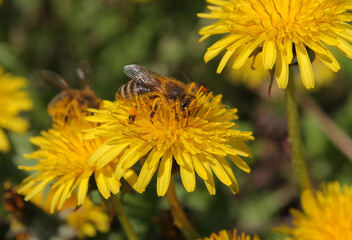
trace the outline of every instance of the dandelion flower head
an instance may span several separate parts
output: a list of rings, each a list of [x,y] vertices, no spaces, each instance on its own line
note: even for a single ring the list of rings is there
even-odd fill
[[[25,200],[29,200],[49,186],[53,194],[51,202],[50,211],[53,212],[56,208],[61,209],[66,200],[70,197],[73,191],[77,190],[77,205],[81,205],[85,202],[87,195],[89,183],[94,181],[99,191],[104,198],[109,198],[111,193],[115,194],[119,192],[120,186],[120,182],[116,180],[113,173],[116,167],[117,160],[113,159],[106,165],[102,168],[97,169],[96,165],[89,165],[88,160],[91,156],[104,142],[104,138],[99,138],[91,140],[84,140],[82,129],[94,127],[96,124],[85,121],[84,118],[89,114],[86,110],[87,107],[92,107],[100,100],[95,99],[88,105],[82,103],[78,97],[62,98],[70,108],[58,102],[55,104],[59,107],[55,111],[49,107],[49,112],[53,112],[57,113],[55,116],[53,127],[47,131],[42,131],[41,136],[37,136],[30,139],[33,144],[38,146],[38,150],[24,156],[27,158],[37,160],[37,164],[33,166],[20,166],[20,169],[28,171],[34,171],[34,173],[25,179],[21,185],[19,192],[25,194]],[[132,181],[136,176],[131,171],[127,171],[124,175],[128,181]],[[63,109],[70,110],[66,112],[62,111]],[[92,177],[94,173],[94,180]]]
[[[19,116],[20,111],[27,111],[31,109],[33,105],[31,100],[30,100],[28,92],[23,89],[27,86],[27,80],[22,77],[16,77],[9,74],[4,73],[3,69],[0,67],[0,100],[1,104],[0,123],[0,152],[8,152],[10,149],[10,145],[4,130],[2,129],[7,129],[14,132],[19,133],[23,133],[27,131],[29,124],[25,119]]]
[[[244,233],[240,234],[239,235],[237,229],[234,229],[232,232],[230,231],[223,230],[218,233],[219,234],[213,233],[209,236],[211,237],[205,237],[204,240],[260,240],[258,236],[257,235],[253,235],[253,237]]]
[[[296,240],[300,239],[321,240],[331,240],[352,239],[352,186],[345,185],[341,186],[338,182],[324,184],[321,191],[306,190],[302,193],[301,198],[302,211],[294,209],[290,211],[295,220],[292,221],[293,227],[283,226],[275,228],[275,231],[290,235],[287,239]]]
[[[194,99],[187,107],[183,109],[179,100],[172,100],[160,95],[157,111],[151,114],[155,108],[155,101],[148,96],[140,96],[134,100],[125,100],[118,97],[115,102],[103,101],[104,110],[94,110],[94,116],[87,117],[89,121],[102,123],[97,128],[87,130],[87,138],[107,137],[109,140],[102,145],[90,159],[90,164],[96,163],[98,167],[103,167],[116,156],[120,159],[115,172],[118,180],[125,171],[133,166],[140,160],[142,166],[135,189],[140,192],[144,191],[157,170],[157,194],[162,197],[168,189],[172,172],[180,172],[181,179],[186,191],[191,192],[195,190],[197,173],[203,180],[210,194],[215,194],[215,187],[213,173],[236,194],[238,190],[238,185],[230,165],[227,161],[226,156],[230,159],[241,169],[247,173],[251,170],[241,157],[251,157],[251,152],[245,142],[253,139],[251,131],[239,131],[235,122],[237,109],[231,109],[221,103],[221,95],[214,96],[210,93],[203,93],[202,88],[193,92],[194,84],[187,89],[188,94],[194,95]],[[132,123],[129,121],[131,108],[135,108],[136,112],[135,119]]]
[[[203,35],[201,41],[213,35],[222,34],[228,34],[210,47],[204,56],[206,62],[225,51],[216,72],[221,73],[230,58],[234,58],[233,68],[238,69],[242,67],[250,56],[260,51],[263,53],[263,64],[265,69],[275,69],[276,80],[279,88],[286,88],[289,78],[289,65],[295,62],[297,58],[299,68],[302,81],[305,87],[309,89],[314,87],[314,75],[309,54],[310,49],[328,68],[335,72],[340,69],[340,65],[327,46],[331,46],[337,49],[348,57],[352,59],[352,27],[348,22],[352,22],[352,2],[348,0],[318,0],[314,1],[296,0],[208,0],[210,13],[201,13],[197,15],[202,18],[217,19],[218,21],[201,29],[199,33]]]

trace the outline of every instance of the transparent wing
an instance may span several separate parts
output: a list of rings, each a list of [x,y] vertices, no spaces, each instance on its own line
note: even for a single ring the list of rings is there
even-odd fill
[[[124,72],[130,79],[135,80],[140,80],[147,83],[154,80],[151,80],[150,77],[150,71],[143,66],[138,65],[134,64],[132,64],[124,66]]]
[[[161,82],[166,80],[166,77],[163,76],[150,70],[149,70],[143,66],[134,64],[132,64],[124,66],[124,71],[127,76],[133,80],[137,80],[147,85],[152,87],[153,89],[165,94],[165,90],[162,87],[162,86]]]
[[[54,72],[45,70],[41,71],[41,72],[44,78],[51,82],[54,85],[63,90],[67,90],[71,89],[70,85],[58,74]]]
[[[93,89],[93,71],[91,66],[88,61],[84,60],[82,60],[79,64],[78,68],[76,70],[77,75],[84,90],[85,89]]]

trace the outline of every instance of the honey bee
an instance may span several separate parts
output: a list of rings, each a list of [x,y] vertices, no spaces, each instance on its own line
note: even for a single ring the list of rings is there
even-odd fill
[[[85,66],[85,62],[84,61],[78,69],[77,67],[77,74],[80,80],[83,84],[84,88],[80,90],[78,89],[73,89],[59,74],[49,71],[42,71],[42,74],[45,78],[58,87],[64,91],[58,94],[52,99],[48,105],[48,112],[49,114],[55,122],[61,122],[66,123],[68,119],[78,112],[82,113],[81,112],[88,108],[96,108],[100,105],[100,100],[91,89],[89,81],[91,80],[90,75],[89,67]]]
[[[158,108],[160,101],[163,100],[168,103],[178,103],[172,105],[179,108],[180,112],[187,114],[187,110],[195,105],[194,99],[196,98],[194,94],[189,87],[189,86],[175,79],[166,77],[147,69],[142,66],[134,64],[124,66],[124,72],[131,80],[118,89],[115,98],[129,100],[136,99],[139,97],[146,97],[153,102],[150,114],[150,119],[152,120]],[[135,107],[130,109],[129,122],[131,125],[135,120],[137,111],[137,107]]]

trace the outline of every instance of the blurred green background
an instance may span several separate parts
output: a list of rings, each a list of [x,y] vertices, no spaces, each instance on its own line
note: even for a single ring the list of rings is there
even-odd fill
[[[152,70],[166,76],[172,76],[184,82],[197,82],[216,94],[222,94],[224,103],[239,110],[239,130],[253,130],[256,141],[248,143],[255,153],[253,159],[247,159],[253,171],[248,175],[233,166],[241,191],[234,197],[229,189],[217,180],[217,193],[214,197],[209,195],[203,183],[199,180],[195,193],[187,193],[178,180],[177,191],[183,205],[197,229],[205,236],[223,229],[237,228],[248,233],[257,233],[264,239],[274,238],[270,231],[272,227],[290,221],[289,209],[293,207],[299,208],[299,198],[290,161],[288,146],[283,91],[273,87],[271,99],[266,95],[269,82],[265,82],[260,89],[248,89],[243,85],[234,85],[230,83],[228,74],[216,75],[216,68],[220,58],[204,64],[203,55],[206,49],[215,39],[198,44],[198,29],[211,22],[196,17],[196,13],[205,12],[206,3],[202,0],[157,0],[153,1],[111,0],[5,0],[0,9],[0,64],[6,71],[29,79],[29,89],[35,106],[32,112],[23,115],[31,121],[31,129],[26,135],[8,134],[13,145],[10,153],[0,155],[1,187],[6,179],[17,185],[26,175],[15,168],[20,164],[30,164],[23,160],[22,154],[34,151],[27,138],[38,135],[41,130],[46,130],[52,125],[45,109],[47,104],[60,90],[41,77],[40,70],[49,70],[59,73],[74,87],[80,87],[75,72],[80,60],[85,59],[91,64],[94,72],[94,90],[101,99],[113,100],[116,90],[129,80],[123,73],[123,66],[132,63],[143,65]],[[301,113],[303,133],[309,163],[315,186],[319,186],[320,182],[338,180],[344,183],[352,183],[352,167],[351,160],[344,156],[324,134],[317,124],[320,120],[306,114],[309,108]],[[143,195],[126,195],[125,206],[141,239],[179,239],[179,233],[173,228],[166,199],[157,197],[155,191],[156,185],[154,180]],[[302,91],[305,95],[309,94],[348,136],[352,136],[352,96],[350,92],[352,85],[352,76],[351,60],[338,54],[342,69],[331,83],[312,92]],[[110,233],[97,235],[96,239],[124,239],[120,225],[114,221]],[[0,237],[2,240],[9,227],[4,219],[7,214],[1,206],[0,211]]]

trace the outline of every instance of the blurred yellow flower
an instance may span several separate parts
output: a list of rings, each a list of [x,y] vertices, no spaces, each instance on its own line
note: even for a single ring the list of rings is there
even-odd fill
[[[2,129],[7,129],[14,132],[19,133],[23,133],[27,131],[29,124],[24,118],[18,116],[21,111],[27,111],[31,109],[33,104],[29,97],[29,94],[24,89],[27,85],[27,81],[25,78],[12,76],[11,74],[6,74],[2,68],[0,68],[0,100],[1,104],[0,121],[0,152],[8,152],[10,149],[10,144],[8,140],[5,131]]]
[[[203,179],[210,194],[215,194],[215,186],[212,170],[224,185],[228,185],[234,194],[238,192],[238,185],[231,167],[225,157],[230,159],[241,169],[248,173],[250,169],[240,156],[251,157],[251,151],[245,142],[253,139],[252,132],[237,130],[237,125],[234,121],[238,118],[236,114],[237,109],[231,109],[221,103],[221,95],[214,96],[210,93],[205,94],[200,88],[195,95],[194,103],[196,107],[184,111],[180,109],[178,100],[173,103],[161,100],[153,118],[150,118],[150,113],[153,108],[152,102],[146,99],[139,101],[127,101],[118,99],[114,102],[107,101],[103,102],[105,110],[92,110],[94,116],[86,117],[89,121],[101,123],[98,127],[87,130],[86,139],[94,138],[107,137],[109,140],[99,147],[89,160],[90,165],[95,165],[102,168],[116,157],[120,159],[115,172],[118,180],[131,167],[141,160],[142,166],[135,189],[140,192],[144,191],[154,174],[158,169],[157,180],[157,194],[162,197],[168,189],[172,172],[179,172],[185,189],[189,192],[194,191],[196,185],[195,172]],[[129,120],[130,110],[136,106],[136,118],[132,124]]]
[[[249,57],[247,62],[246,62],[241,69],[235,70],[229,67],[227,73],[229,81],[235,84],[243,83],[247,88],[253,89],[257,88],[263,85],[269,86],[270,80],[270,73],[264,69],[262,58],[262,51],[256,55]],[[316,81],[315,89],[326,86],[329,86],[333,81],[336,76],[336,74],[328,69],[319,59],[315,59],[312,63],[312,67],[317,80]],[[304,87],[303,84],[299,84],[299,86]]]
[[[288,66],[297,58],[301,76],[304,86],[308,89],[314,87],[314,74],[307,48],[313,51],[318,58],[329,68],[335,72],[340,69],[340,65],[325,45],[329,45],[336,48],[348,57],[352,59],[352,46],[347,42],[352,42],[352,28],[348,22],[352,21],[352,14],[348,11],[352,10],[352,2],[348,0],[319,0],[313,1],[295,0],[207,0],[211,12],[198,14],[200,18],[219,19],[215,23],[202,28],[199,33],[203,36],[200,42],[212,35],[223,34],[228,34],[208,48],[204,56],[206,62],[225,51],[216,72],[221,73],[230,58],[234,58],[233,69],[240,69],[252,54],[259,50],[263,52],[263,65],[265,69],[275,69],[276,80],[279,88],[286,88],[289,76]]]
[[[89,183],[93,174],[97,188],[104,198],[109,198],[111,193],[115,194],[119,192],[120,186],[120,182],[116,180],[113,173],[117,164],[117,159],[113,159],[103,167],[98,167],[94,164],[89,166],[88,160],[95,151],[104,143],[105,139],[101,138],[97,138],[92,140],[84,140],[83,137],[82,129],[89,128],[97,126],[97,124],[88,122],[83,119],[87,116],[86,108],[96,104],[95,98],[83,104],[80,97],[76,96],[67,101],[70,111],[65,114],[61,110],[66,108],[59,104],[60,108],[56,108],[60,114],[56,115],[55,121],[53,127],[46,132],[42,131],[41,136],[34,137],[30,139],[33,144],[39,147],[38,151],[25,155],[26,158],[35,159],[39,160],[35,166],[21,166],[18,168],[28,171],[36,171],[33,174],[25,179],[20,187],[19,192],[25,195],[25,200],[29,200],[42,191],[53,182],[51,189],[54,193],[49,211],[53,212],[55,208],[61,209],[66,200],[70,197],[72,192],[77,188],[77,205],[83,204],[87,195]],[[130,170],[125,172],[124,176],[128,182],[132,184],[138,177]]]
[[[73,211],[68,215],[66,220],[68,224],[76,230],[78,236],[82,238],[86,237],[94,237],[97,233],[97,231],[105,233],[109,231],[110,227],[110,219],[108,215],[101,206],[97,206],[93,204],[93,202],[88,199],[83,205],[74,211]]]
[[[246,235],[245,233],[239,234],[238,235],[237,229],[234,229],[233,232],[229,231],[223,230],[220,231],[219,234],[212,233],[209,238],[207,237],[204,238],[204,240],[260,240],[260,239],[255,233],[252,238],[250,235]]]
[[[290,211],[295,220],[292,221],[293,227],[283,226],[275,228],[274,230],[291,236],[286,239],[297,240],[307,239],[312,240],[333,240],[352,239],[352,186],[344,185],[341,187],[338,182],[324,184],[321,191],[305,190],[301,196],[302,211],[294,209]]]
[[[79,238],[90,237],[94,237],[97,233],[97,231],[105,233],[109,231],[110,225],[110,219],[106,211],[103,207],[99,205],[95,205],[90,199],[87,199],[84,204],[77,208],[76,201],[77,203],[77,197],[74,193],[70,198],[66,200],[59,213],[60,218],[66,221],[68,225],[72,227],[76,232],[76,233]],[[44,198],[42,193],[38,194],[30,200],[31,202],[48,213],[50,213],[50,208],[52,200],[54,196],[53,192],[48,193]]]
[[[248,61],[245,63],[243,67],[235,71],[234,69],[230,68],[228,68],[228,73],[229,81],[235,84],[243,83],[247,87],[252,89],[256,88],[260,86],[265,82],[269,83],[270,81],[270,76],[269,71],[265,71],[262,61],[262,53],[259,53],[255,56],[253,56],[249,57]]]

